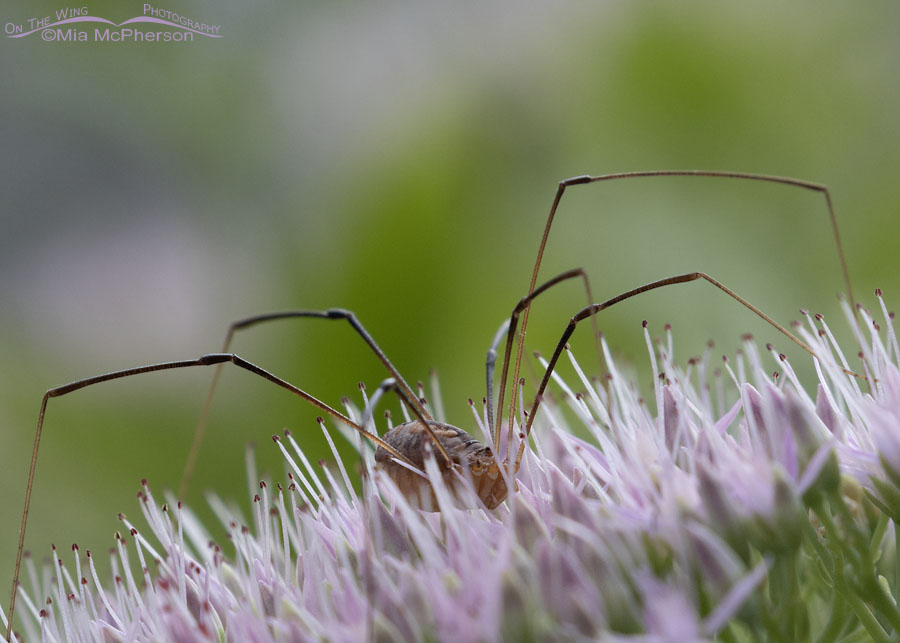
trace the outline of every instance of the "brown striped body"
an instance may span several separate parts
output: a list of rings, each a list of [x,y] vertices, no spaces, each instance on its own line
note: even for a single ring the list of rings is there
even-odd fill
[[[452,463],[448,463],[434,447],[430,448],[447,487],[456,498],[461,483],[460,476],[465,477],[467,471],[472,481],[474,490],[488,509],[493,509],[506,499],[509,489],[490,448],[480,443],[465,431],[451,425],[429,420],[429,427],[450,456]],[[395,462],[387,450],[379,446],[375,452],[376,469],[384,471],[412,503],[424,509],[437,510],[438,506],[431,485],[427,479],[406,467]],[[415,420],[395,427],[384,434],[383,439],[423,472],[427,445],[431,439],[422,422]]]

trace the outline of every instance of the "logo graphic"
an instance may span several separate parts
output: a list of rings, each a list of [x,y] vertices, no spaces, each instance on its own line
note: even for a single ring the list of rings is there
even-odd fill
[[[54,16],[31,17],[20,23],[8,22],[3,26],[6,38],[17,39],[27,38],[39,32],[41,40],[48,42],[83,42],[114,43],[129,42],[133,43],[156,42],[192,42],[197,38],[222,38],[220,25],[209,24],[145,2],[142,14],[118,23],[104,18],[91,15],[87,6],[57,9]],[[98,23],[104,26],[90,26]]]

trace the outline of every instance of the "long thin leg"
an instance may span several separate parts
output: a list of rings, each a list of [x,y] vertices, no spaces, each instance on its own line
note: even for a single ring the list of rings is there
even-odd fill
[[[331,309],[324,311],[300,310],[277,312],[258,315],[233,322],[229,325],[221,352],[227,353],[236,332],[262,323],[284,319],[311,318],[334,320],[345,319],[362,338],[397,381],[403,392],[401,398],[418,418],[432,419],[409,385],[352,312],[341,309]],[[221,366],[215,370],[194,435],[179,489],[179,497],[186,497],[188,487],[197,459],[208,419],[213,397],[221,372]]]
[[[831,197],[829,190],[825,185],[793,178],[751,173],[696,170],[661,170],[659,171],[643,171],[594,176],[585,175],[561,181],[552,203],[538,251],[529,288],[529,294],[534,291],[543,255],[556,212],[565,190],[571,186],[622,179],[648,177],[696,177],[738,179],[781,184],[822,193],[825,199],[834,236],[842,272],[852,310],[856,313],[856,306]],[[511,395],[512,404],[515,404],[519,375],[529,311],[527,306],[523,314],[516,355]]]
[[[395,458],[415,468],[411,462],[392,446],[379,437],[368,432],[365,428],[333,408],[297,387],[267,371],[236,355],[228,353],[215,353],[202,356],[198,359],[167,362],[116,371],[80,380],[48,390],[43,396],[40,408],[25,496],[8,617],[7,642],[11,637],[14,611],[27,522],[40,442],[47,405],[50,398],[59,397],[86,387],[108,381],[151,372],[198,366],[222,365],[229,362],[271,382],[306,400],[332,417],[356,430],[364,437],[382,447]]]
[[[702,272],[694,272],[658,280],[628,291],[598,304],[593,304],[583,309],[572,317],[562,335],[550,360],[531,407],[516,458],[514,472],[518,470],[536,413],[541,403],[543,394],[560,356],[577,325],[581,321],[634,296],[666,286],[690,282],[700,279],[707,281],[747,308],[783,334],[816,359],[819,359],[818,355],[805,343],[756,307],[717,280]],[[845,369],[846,374],[858,377],[862,376]]]
[[[510,327],[510,320],[505,319],[498,329],[491,343],[486,355],[486,397],[488,420],[488,430],[493,436],[493,378],[497,355],[497,349],[504,336],[507,335]]]
[[[396,381],[392,378],[387,378],[381,382],[375,391],[369,399],[368,403],[364,409],[360,422],[361,426],[366,427],[373,417],[375,408],[385,393],[392,391],[398,394],[402,399],[402,395]]]
[[[510,317],[503,363],[501,371],[496,423],[493,427],[493,444],[499,446],[500,440],[500,432],[504,399],[509,370],[512,347],[519,318],[530,306],[531,301],[554,286],[562,282],[579,276],[583,279],[588,297],[589,305],[593,300],[587,275],[581,267],[560,274],[543,284],[521,299],[514,308]],[[510,412],[510,418],[514,417],[515,404],[513,400],[516,390],[515,382],[512,389]],[[596,339],[598,332],[595,320],[594,327],[594,334]]]

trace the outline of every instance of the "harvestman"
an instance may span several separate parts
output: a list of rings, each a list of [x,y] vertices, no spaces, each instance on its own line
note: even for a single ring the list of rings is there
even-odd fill
[[[510,365],[514,366],[509,398],[509,418],[515,418],[523,345],[531,302],[542,293],[563,282],[580,276],[590,303],[570,319],[547,366],[525,421],[515,458],[510,464],[510,438],[503,458],[489,445],[482,445],[462,429],[435,421],[419,398],[352,312],[335,308],[324,311],[290,311],[265,314],[234,322],[229,326],[222,352],[204,355],[197,359],[167,362],[126,369],[79,380],[47,391],[41,402],[25,496],[9,610],[6,640],[10,640],[29,507],[47,401],[97,383],[150,372],[198,366],[217,365],[186,466],[181,487],[185,491],[198,453],[209,408],[222,365],[229,362],[290,391],[351,428],[376,445],[376,468],[384,470],[411,499],[430,497],[430,483],[422,472],[424,459],[433,446],[440,472],[452,490],[464,472],[484,507],[492,510],[506,499],[520,465],[535,416],[556,363],[578,323],[590,317],[596,325],[595,314],[622,301],[656,288],[704,279],[760,317],[816,359],[817,355],[810,347],[735,292],[705,273],[693,272],[651,282],[600,303],[593,303],[588,277],[582,268],[573,269],[537,286],[539,270],[553,220],[565,190],[570,186],[637,177],[702,177],[739,179],[782,184],[821,193],[825,198],[847,292],[855,311],[855,304],[830,194],[825,185],[785,177],[733,172],[673,170],[623,173],[598,176],[581,176],[561,181],[553,200],[538,251],[528,291],[498,331],[491,346],[486,365],[488,424],[493,446],[501,444],[501,431]],[[292,318],[315,318],[331,320],[347,320],[392,375],[378,390],[393,390],[416,418],[389,430],[382,438],[366,430],[368,407],[360,424],[294,385],[228,351],[235,332],[264,322]],[[505,334],[506,340],[495,416],[493,409],[492,383],[497,347]],[[518,341],[513,365],[512,347],[518,327]]]

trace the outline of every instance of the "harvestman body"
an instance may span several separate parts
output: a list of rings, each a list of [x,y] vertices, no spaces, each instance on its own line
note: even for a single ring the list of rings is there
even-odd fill
[[[623,173],[593,177],[585,175],[560,182],[544,229],[527,294],[516,305],[510,317],[498,331],[489,351],[486,367],[488,424],[493,444],[484,446],[460,428],[435,421],[424,405],[352,312],[339,309],[323,311],[292,311],[266,314],[231,323],[221,353],[208,354],[196,359],[161,363],[113,372],[84,379],[46,391],[41,403],[24,503],[10,603],[6,639],[10,640],[29,506],[45,412],[49,400],[97,383],[144,373],[196,366],[217,365],[186,465],[180,493],[183,497],[192,472],[221,366],[228,362],[259,376],[299,396],[376,445],[376,468],[384,471],[411,500],[427,507],[434,494],[423,471],[425,462],[432,452],[442,476],[451,492],[469,482],[486,509],[494,509],[506,499],[515,482],[533,422],[546,387],[559,358],[578,323],[590,317],[596,328],[595,314],[622,301],[656,288],[704,279],[746,307],[816,358],[812,349],[745,299],[705,273],[695,272],[662,279],[631,290],[600,303],[594,303],[586,273],[580,268],[567,271],[537,287],[538,273],[554,217],[565,190],[570,186],[628,178],[689,176],[739,179],[783,184],[824,194],[850,302],[855,305],[830,195],[825,186],[792,178],[731,172],[677,170]],[[373,396],[360,424],[290,383],[228,351],[234,332],[260,323],[287,318],[313,318],[347,321],[368,345],[392,376],[379,389],[379,395],[392,389],[416,419],[397,426],[381,437],[367,431],[367,418],[378,397]],[[571,317],[550,359],[520,434],[514,460],[511,456],[511,436],[507,436],[505,455],[500,452],[502,422],[510,365],[513,369],[509,397],[508,418],[517,418],[516,404],[524,340],[531,301],[562,281],[581,277],[590,304]],[[494,414],[492,386],[497,349],[504,336],[506,340],[499,384],[499,397]],[[518,338],[514,363],[511,350],[518,329]]]

